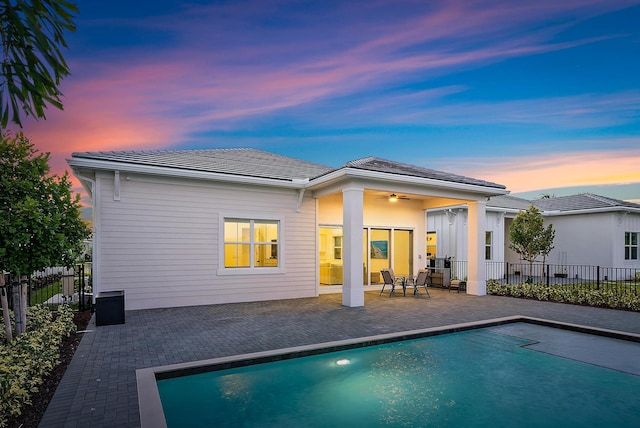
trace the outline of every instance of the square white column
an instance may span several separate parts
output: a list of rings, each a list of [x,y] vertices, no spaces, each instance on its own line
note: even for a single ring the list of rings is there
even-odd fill
[[[344,236],[343,245],[343,267],[344,277],[343,284],[342,305],[350,307],[357,307],[364,306],[363,263],[363,197],[364,189],[352,187],[343,189],[343,232]]]
[[[467,253],[468,267],[467,293],[480,296],[486,295],[486,272],[485,249],[486,219],[486,201],[477,201],[468,203],[468,255]]]

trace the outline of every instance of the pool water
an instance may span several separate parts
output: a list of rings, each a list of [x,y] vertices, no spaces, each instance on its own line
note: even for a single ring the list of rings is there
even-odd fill
[[[394,343],[161,380],[157,383],[168,427],[494,427],[634,427],[640,425],[640,376],[625,372],[556,356],[528,348],[531,340],[500,333],[500,328],[474,330]]]

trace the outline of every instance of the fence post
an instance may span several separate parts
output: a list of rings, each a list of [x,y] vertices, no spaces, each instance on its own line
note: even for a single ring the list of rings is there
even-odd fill
[[[600,283],[600,266],[596,266],[597,274],[596,285],[596,289],[598,289],[599,291]]]
[[[550,267],[547,263],[546,265],[546,282],[547,288],[550,284]]]
[[[0,289],[1,297],[0,295],[2,309],[3,313],[3,321],[5,328],[5,334],[6,338],[9,343],[13,339],[11,326],[10,321],[9,309],[8,300],[8,294],[9,286],[5,284],[5,277],[4,272],[0,269]]]
[[[84,269],[84,264],[80,262],[77,266],[78,278],[78,290],[79,310],[81,311],[85,310],[84,303],[84,278],[85,274]]]

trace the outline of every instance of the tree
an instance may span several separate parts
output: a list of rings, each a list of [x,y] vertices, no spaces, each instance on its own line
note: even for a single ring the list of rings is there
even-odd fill
[[[82,252],[84,240],[91,234],[81,217],[80,195],[71,192],[71,183],[66,172],[62,177],[50,175],[49,154],[39,153],[32,143],[21,132],[14,136],[3,134],[0,141],[0,270],[9,271],[22,281],[22,285],[18,290],[21,295],[14,294],[14,310],[16,314],[16,333],[21,335],[26,324],[26,285],[22,276],[49,266],[71,266]]]
[[[62,56],[61,49],[68,47],[64,38],[65,31],[75,32],[73,20],[77,7],[72,3],[65,0],[1,0],[0,5],[0,36],[2,44],[2,58],[0,88],[0,124],[4,130],[10,120],[22,127],[20,112],[38,118],[46,118],[44,111],[48,104],[60,109],[64,108],[60,99],[62,94],[58,89],[61,79],[70,74],[69,68]]]
[[[555,238],[555,231],[552,226],[553,225],[549,225],[545,230],[544,228],[539,238],[539,246],[540,254],[543,258],[543,267],[546,263],[547,257],[551,251],[554,247],[553,243]]]
[[[543,218],[541,213],[533,204],[525,211],[520,211],[516,216],[509,230],[510,242],[509,247],[519,254],[522,259],[529,262],[529,276],[528,281],[530,281],[533,264],[537,257],[542,255],[546,262],[546,257],[553,248],[553,241],[555,237],[555,232],[551,224],[545,229]]]

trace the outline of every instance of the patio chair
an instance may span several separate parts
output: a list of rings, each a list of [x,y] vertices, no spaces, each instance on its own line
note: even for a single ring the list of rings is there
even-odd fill
[[[390,296],[394,293],[396,285],[401,284],[403,287],[403,291],[406,295],[406,290],[404,280],[403,278],[396,278],[394,274],[392,269],[383,269],[380,271],[383,279],[383,286],[380,295],[384,292],[384,288],[388,285],[392,287],[389,296]]]
[[[418,295],[422,294],[419,289],[419,287],[423,287],[425,291],[428,298],[430,298],[429,292],[427,288],[427,284],[429,277],[430,269],[420,269],[417,276],[409,281],[406,286],[412,286],[414,289],[414,295]]]

